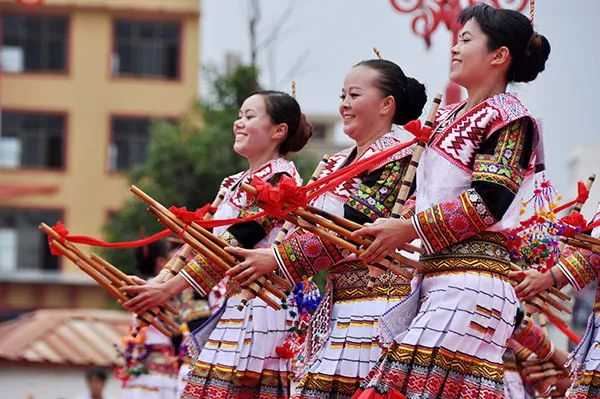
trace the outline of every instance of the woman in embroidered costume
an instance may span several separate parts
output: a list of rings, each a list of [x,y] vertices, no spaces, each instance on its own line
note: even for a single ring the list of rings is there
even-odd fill
[[[318,236],[297,227],[275,250],[248,251],[232,248],[231,252],[244,256],[246,260],[229,272],[244,285],[258,276],[278,267],[297,281],[328,268],[328,292],[314,315],[306,342],[305,367],[298,372],[300,381],[297,391],[292,393],[292,398],[350,398],[379,356],[381,351],[377,342],[375,330],[380,315],[411,292],[410,281],[390,273],[381,275],[373,289],[366,288],[369,278],[366,265],[330,242],[321,240]],[[392,62],[383,60],[369,60],[357,64],[345,78],[339,111],[343,119],[345,134],[355,140],[356,145],[330,157],[321,177],[355,161],[373,156],[386,149],[401,143],[392,129],[392,123],[402,125],[420,116],[426,100],[425,87],[413,78],[407,78],[399,67]],[[390,215],[412,150],[406,149],[384,160],[367,172],[341,184],[331,191],[314,200],[313,205],[332,213],[362,223]]]
[[[547,39],[535,33],[529,20],[520,13],[478,4],[465,9],[460,16],[461,29],[458,43],[452,50],[451,80],[467,89],[468,100],[439,109],[432,138],[422,157],[417,171],[416,214],[411,220],[384,219],[355,233],[376,236],[374,242],[363,255],[364,262],[373,262],[415,238],[422,239],[423,278],[420,287],[420,304],[416,316],[405,331],[398,331],[389,348],[361,386],[355,397],[366,398],[503,398],[503,353],[514,328],[517,299],[508,278],[509,262],[505,233],[518,224],[519,198],[541,160],[539,154],[541,138],[534,118],[514,95],[504,93],[509,82],[531,82],[543,69],[550,50]]]
[[[559,289],[568,284],[579,291],[593,281],[600,278],[600,254],[583,249],[576,249],[567,245],[562,252],[558,263],[547,272],[541,273],[534,270],[527,270],[522,282],[515,288],[518,296],[527,299],[553,286]],[[600,285],[596,292],[596,297],[592,314],[589,319],[586,331],[580,342],[571,355],[572,369],[574,373],[574,382],[565,396],[570,399],[600,399]],[[592,237],[600,237],[600,226],[592,231]],[[600,220],[600,203],[593,221]]]
[[[126,337],[124,342],[126,346],[124,352],[126,363],[122,375],[123,384],[122,393],[122,399],[176,399],[177,377],[179,366],[177,357],[170,338],[164,335],[151,325],[142,328],[136,337]],[[145,278],[155,275],[157,271],[161,269],[167,258],[167,251],[166,246],[162,241],[158,241],[142,248],[137,248],[135,255],[135,262],[139,273]]]
[[[287,310],[274,311],[258,298],[251,300],[241,312],[237,308],[241,300],[238,284],[229,283],[228,288],[230,297],[222,308],[197,334],[206,337],[181,398],[288,398],[288,376],[289,360],[281,358],[276,354],[275,347],[283,343],[290,319]],[[246,201],[246,194],[239,188],[242,183],[249,183],[255,175],[272,184],[276,184],[284,173],[300,184],[301,180],[292,162],[281,157],[288,153],[301,150],[312,134],[312,128],[303,115],[297,102],[285,92],[262,91],[248,97],[241,106],[239,119],[233,123],[235,137],[234,150],[248,160],[250,169],[224,179],[220,191],[226,193],[214,216],[218,219],[251,216],[260,210]],[[205,296],[219,281],[205,259],[198,255],[188,262],[179,274],[164,284],[148,284],[142,288],[130,287],[128,291],[139,295],[124,305],[137,314],[167,300],[189,285]],[[273,242],[281,226],[281,221],[268,217],[257,220],[224,227],[215,228],[213,232],[228,240],[233,245],[248,248],[267,248]]]

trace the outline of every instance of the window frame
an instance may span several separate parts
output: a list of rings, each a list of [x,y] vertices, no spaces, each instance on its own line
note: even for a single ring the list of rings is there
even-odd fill
[[[11,204],[6,206],[0,206],[0,210],[4,210],[16,212],[24,211],[43,212],[57,212],[59,216],[58,220],[62,221],[66,224],[65,218],[66,212],[64,207],[56,207],[50,206],[46,207],[42,206],[36,206],[14,205]],[[59,273],[63,272],[65,267],[64,256],[57,256],[57,268],[53,270],[41,269],[35,269],[19,268],[17,263],[17,268],[9,273],[11,273],[34,272]],[[38,231],[40,235],[44,236],[44,232]],[[17,261],[18,263],[18,256]]]
[[[110,32],[110,52],[108,58],[108,75],[111,79],[119,81],[138,81],[151,82],[174,83],[183,83],[183,77],[184,43],[184,37],[185,21],[181,17],[167,16],[136,16],[114,15],[112,21]],[[121,74],[113,72],[113,57],[117,52],[118,43],[117,42],[117,23],[124,22],[151,23],[172,23],[176,25],[178,33],[177,32],[178,51],[176,71],[176,76],[172,78],[165,76],[146,76],[135,74]]]
[[[56,110],[33,108],[9,107],[7,108],[2,108],[1,111],[3,120],[2,123],[2,129],[5,125],[4,116],[5,113],[14,113],[31,114],[46,115],[59,116],[63,117],[64,122],[63,127],[63,134],[62,147],[63,159],[62,166],[57,168],[42,167],[36,166],[29,167],[25,166],[20,166],[15,168],[5,167],[0,167],[0,173],[5,172],[33,172],[56,173],[64,173],[68,171],[69,159],[68,152],[70,135],[70,124],[69,113],[64,110]]]
[[[109,113],[108,118],[108,132],[105,150],[105,172],[110,176],[120,176],[129,171],[131,169],[118,169],[110,170],[110,155],[109,153],[111,144],[114,142],[114,120],[118,118],[129,119],[148,119],[151,125],[153,120],[164,120],[173,123],[178,123],[181,117],[180,115],[173,116],[173,115],[152,114],[142,113],[138,114],[134,113]],[[148,133],[150,136],[150,131]]]
[[[2,16],[9,14],[13,15],[47,17],[58,17],[65,18],[66,24],[64,46],[64,70],[60,71],[44,70],[24,70],[19,72],[9,71],[5,71],[0,69],[0,73],[10,76],[55,76],[70,77],[72,65],[71,61],[72,47],[72,17],[70,13],[60,10],[43,9],[41,10],[28,10],[20,8],[9,8],[1,13]],[[4,47],[4,38],[3,31],[0,29],[0,47]],[[2,24],[0,20],[0,25]]]

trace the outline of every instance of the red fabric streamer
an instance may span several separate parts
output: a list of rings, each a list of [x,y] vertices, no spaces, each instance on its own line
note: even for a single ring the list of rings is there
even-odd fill
[[[296,203],[285,209],[279,209],[279,215],[284,215],[289,213],[319,196],[323,193],[331,190],[341,183],[371,168],[395,153],[404,149],[414,144],[418,140],[414,139],[413,140],[385,150],[371,157],[356,162],[338,170],[325,177],[301,187],[297,188],[306,194],[306,200],[302,204]],[[204,228],[210,228],[229,225],[256,220],[269,214],[265,211],[244,218],[236,218],[216,220],[206,220],[194,221]],[[295,194],[291,198],[298,198]]]
[[[562,332],[567,336],[569,340],[575,344],[579,344],[580,341],[580,337],[572,331],[564,324],[562,320],[558,319],[555,315],[548,311],[542,308],[542,312],[548,317],[549,321],[553,324]]]
[[[417,119],[409,122],[402,127],[409,132],[415,137],[416,141],[425,143],[429,142],[430,137],[432,129],[430,127],[422,125],[420,120]]]
[[[596,221],[588,225],[587,225],[583,231],[589,231],[594,229],[595,228],[600,226],[600,219]]]
[[[562,222],[576,228],[578,227],[582,229],[586,227],[587,223],[587,222],[581,213],[576,211],[573,211],[572,213],[560,219],[561,221]]]
[[[273,212],[273,216],[280,217],[304,205],[324,192],[329,191],[341,183],[369,169],[394,154],[414,144],[418,139],[413,140],[385,150],[371,157],[358,161],[353,164],[340,169],[323,178],[304,186],[297,187],[295,181],[284,175],[279,184],[280,188],[273,188],[265,187],[261,189],[262,193],[261,201],[266,198],[266,202],[270,203],[269,212]],[[168,209],[186,223],[194,222],[205,228],[210,228],[235,224],[243,222],[253,221],[270,214],[266,211],[262,211],[249,217],[214,220],[203,220],[204,215],[210,208],[210,204],[205,206],[193,212],[187,211],[186,207],[178,208],[173,206]],[[60,221],[54,227],[61,231],[61,236],[65,240],[76,243],[109,248],[132,248],[146,245],[172,234],[172,230],[166,229],[144,239],[133,241],[111,243],[88,236],[70,236]],[[56,250],[50,246],[52,253],[56,255]],[[284,209],[284,203],[292,204]],[[254,184],[259,180],[253,180]]]
[[[179,219],[183,221],[188,225],[193,222],[203,220],[206,214],[211,211],[215,211],[210,204],[207,204],[193,212],[188,211],[186,207],[179,207],[172,206],[167,209],[172,213]]]
[[[68,241],[70,242],[89,245],[98,247],[115,248],[133,248],[147,245],[160,239],[168,236],[172,234],[171,230],[167,229],[161,231],[149,237],[143,239],[132,241],[120,242],[112,243],[96,239],[92,237],[83,235],[75,236],[69,235],[68,231],[64,226],[60,220],[51,228],[61,236],[60,242]],[[50,249],[53,255],[60,255],[61,253],[54,248],[51,244],[52,237],[48,237]]]
[[[60,237],[58,240],[61,244],[65,241],[65,237],[67,237],[69,233],[62,222],[63,221],[58,221],[55,225],[51,227]],[[48,244],[50,251],[53,256],[59,256],[63,253],[55,248],[52,242],[54,238],[48,235]]]
[[[563,204],[553,209],[554,212],[557,213],[574,205],[578,203],[584,204],[587,200],[589,196],[589,191],[585,185],[583,181],[578,181],[577,185],[578,189],[578,193],[577,197],[573,200]]]
[[[306,193],[302,187],[297,186],[295,180],[287,175],[283,175],[277,186],[273,186],[255,175],[250,184],[255,187],[257,191],[256,199],[260,202],[262,207],[266,213],[272,216],[281,218],[287,214],[286,209],[283,208],[287,205],[305,206],[307,203],[307,198]]]
[[[341,183],[353,177],[354,177],[378,164],[395,153],[404,149],[412,145],[418,141],[414,138],[413,140],[385,150],[376,155],[356,162],[338,170],[323,178],[308,184],[304,188],[307,192],[311,190],[316,190],[306,196],[308,201],[309,201],[319,196],[325,192],[330,191]]]

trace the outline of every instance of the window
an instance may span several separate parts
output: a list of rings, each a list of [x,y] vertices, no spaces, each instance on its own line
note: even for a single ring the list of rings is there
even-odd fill
[[[2,120],[0,136],[0,168],[36,168],[59,169],[64,166],[65,115],[39,113],[4,111],[2,115]]]
[[[38,230],[38,225],[42,222],[52,225],[62,218],[62,213],[58,211],[44,210],[33,210],[0,208],[0,272],[23,270],[58,270],[58,258],[51,255],[47,243],[46,236]]]
[[[112,62],[112,74],[118,76],[125,76],[158,78],[177,79],[179,72],[180,36],[179,32],[180,27],[178,22],[158,22],[117,20],[114,25],[114,32],[115,44]]]
[[[25,14],[18,14],[4,13],[1,18],[2,28],[2,43],[1,60],[3,72],[66,72],[67,46],[68,18],[64,16],[52,16]]]
[[[147,148],[150,136],[151,119],[147,118],[113,117],[112,122],[112,141],[109,148],[109,170],[114,171],[125,170],[137,165],[142,164],[147,159]]]

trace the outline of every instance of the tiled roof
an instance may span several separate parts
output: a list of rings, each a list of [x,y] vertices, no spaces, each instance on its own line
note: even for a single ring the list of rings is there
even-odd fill
[[[16,319],[5,322],[0,324],[0,360],[52,364],[83,366],[111,366],[118,363],[118,353],[112,344],[119,344],[120,337],[127,334],[131,317],[125,312],[120,311],[89,309],[39,310],[25,314]]]

